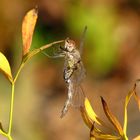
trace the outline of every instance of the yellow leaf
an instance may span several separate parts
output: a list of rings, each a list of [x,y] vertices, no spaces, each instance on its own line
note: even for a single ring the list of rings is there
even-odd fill
[[[93,121],[94,123],[94,120],[97,124],[101,125],[101,123],[99,119],[98,118],[98,117],[92,108],[92,107],[88,99],[86,98],[85,97],[84,107],[85,105],[85,110],[87,117]]]
[[[95,127],[94,124],[93,125],[90,131],[90,139],[94,138],[98,139],[109,140],[120,140],[121,139],[120,136],[117,136],[104,133],[100,130]]]
[[[0,52],[0,69],[10,81],[11,82],[12,81],[12,77],[11,70],[9,63],[6,57]]]
[[[95,137],[90,137],[90,140],[96,140]]]
[[[91,129],[92,125],[93,125],[94,121],[90,119],[87,115],[85,111],[85,110],[86,109],[81,107],[81,115],[86,125]]]
[[[123,135],[123,130],[118,120],[117,119],[112,113],[109,109],[106,102],[105,101],[101,96],[102,105],[104,110],[104,111],[106,115],[109,120],[113,125],[122,137],[124,134]]]
[[[136,88],[135,91],[134,96],[139,108],[139,112],[140,110],[140,99],[136,92]],[[136,83],[135,83],[137,87],[137,83],[140,82],[140,79],[136,80]]]
[[[124,113],[124,121],[123,130],[125,135],[126,135],[127,127],[127,107],[129,102],[131,98],[134,93],[135,87],[136,86],[135,84],[132,90],[132,91],[129,92],[125,99]]]
[[[137,84],[140,80],[139,79],[137,80],[136,81],[133,87],[133,88],[128,94],[125,99],[125,103],[124,112],[124,123],[123,130],[125,135],[126,135],[127,129],[127,117],[128,119],[127,114],[127,107],[130,100],[133,95],[134,95],[135,99],[138,104],[139,109],[140,111],[140,99],[137,94],[136,91]]]
[[[23,55],[27,54],[28,53],[32,42],[32,38],[33,34],[37,19],[38,15],[38,13],[37,9],[33,9],[31,10],[25,15],[22,25],[22,33],[23,47]]]

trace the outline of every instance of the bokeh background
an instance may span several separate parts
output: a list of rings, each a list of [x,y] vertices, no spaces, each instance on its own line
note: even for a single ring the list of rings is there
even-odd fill
[[[0,51],[4,53],[8,59],[12,68],[13,75],[15,74],[21,61],[22,47],[21,28],[22,20],[26,12],[38,4],[39,10],[39,16],[33,39],[32,49],[37,48],[45,44],[68,37],[72,38],[79,45],[80,38],[85,25],[89,26],[87,30],[82,58],[88,75],[83,83],[83,90],[90,100],[95,110],[100,117],[105,120],[107,124],[111,126],[104,115],[100,100],[100,96],[103,96],[106,100],[112,111],[123,125],[123,119],[124,99],[128,92],[132,87],[135,80],[140,77],[140,0],[56,0],[42,0],[38,1],[30,0],[11,0],[0,0]],[[16,84],[15,94],[14,115],[13,129],[12,133],[14,140],[81,140],[89,139],[89,130],[83,122],[79,111],[71,108],[67,115],[62,119],[60,119],[60,114],[67,95],[67,89],[62,75],[63,71],[63,59],[50,59],[40,54],[32,59],[24,68]],[[8,122],[10,99],[10,85],[3,75],[0,73],[0,120],[6,130],[8,127]],[[129,114],[128,131],[128,136],[131,139],[140,133],[140,114],[133,98],[129,105],[128,116]],[[0,139],[3,139],[0,135]]]

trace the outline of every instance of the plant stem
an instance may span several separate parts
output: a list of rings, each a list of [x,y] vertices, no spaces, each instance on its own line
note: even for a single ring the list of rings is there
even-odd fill
[[[8,138],[8,140],[13,140],[11,136],[12,135],[7,134],[9,133],[4,132],[1,130],[0,129],[0,134]]]
[[[125,134],[123,137],[123,140],[128,140],[128,138]]]
[[[13,81],[12,86],[12,91],[11,95],[12,93],[11,98],[10,111],[9,125],[8,135],[11,136],[12,125],[13,119],[13,113],[14,99],[14,93],[15,83]]]
[[[23,59],[20,65],[16,75],[13,81],[11,82],[12,86],[11,96],[10,111],[9,122],[9,126],[8,133],[3,132],[1,131],[0,133],[5,136],[8,137],[9,140],[12,140],[11,133],[12,129],[13,117],[13,113],[14,101],[14,97],[15,83],[19,75],[19,74],[24,66],[26,61],[30,59],[27,59],[24,63]],[[29,57],[30,58],[41,51],[47,48],[52,46],[53,45],[64,41],[62,39],[61,41],[57,41],[41,47],[41,48],[38,49],[33,51],[32,53],[34,54]]]
[[[56,41],[49,44],[43,46],[38,49],[42,50],[46,49],[56,44],[64,42],[64,40],[58,40],[60,41]]]
[[[13,118],[13,114],[14,100],[14,93],[15,87],[15,83],[18,77],[20,72],[24,65],[22,62],[15,77],[12,83],[12,88],[11,97],[10,110],[9,124],[8,137],[10,140],[12,140],[11,135],[12,126]]]
[[[0,134],[7,137],[7,134],[1,130],[0,129]]]
[[[18,77],[20,72],[24,65],[23,61],[20,65],[20,66],[14,79],[13,83],[15,83]]]
[[[128,122],[127,113],[127,105],[125,105],[124,114],[124,123],[123,130],[125,136],[127,132],[127,120]],[[125,104],[126,104],[126,103],[125,102]]]
[[[11,136],[7,135],[9,140],[13,140]]]

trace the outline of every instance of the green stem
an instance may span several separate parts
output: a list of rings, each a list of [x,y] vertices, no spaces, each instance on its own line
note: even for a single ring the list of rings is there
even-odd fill
[[[15,83],[18,77],[20,72],[24,65],[23,61],[20,65],[20,66],[16,75],[14,79],[13,83]]]
[[[9,125],[8,135],[11,136],[12,125],[13,119],[13,113],[14,99],[14,91],[15,83],[13,81],[12,86],[12,90],[11,101],[10,108],[10,112]]]
[[[22,63],[21,63],[16,75],[14,79],[11,83],[12,83],[12,90],[11,97],[10,110],[9,125],[8,133],[3,132],[1,131],[0,133],[5,136],[8,137],[9,140],[12,140],[11,133],[12,129],[13,117],[13,113],[14,101],[14,97],[15,83],[21,71],[25,64],[26,61],[27,63],[27,60],[28,60],[33,56],[43,50],[49,47],[50,47],[55,44],[63,42],[65,40],[60,40],[62,41],[57,41],[41,47],[42,48],[37,49],[33,51],[32,50],[31,56],[28,56],[26,60],[25,58],[25,61],[22,60]]]
[[[12,125],[13,119],[13,114],[14,100],[14,95],[15,83],[18,77],[20,72],[24,65],[22,62],[15,77],[12,83],[12,87],[11,98],[10,111],[9,124],[9,128],[8,132],[9,138],[11,140],[12,139],[11,136]]]

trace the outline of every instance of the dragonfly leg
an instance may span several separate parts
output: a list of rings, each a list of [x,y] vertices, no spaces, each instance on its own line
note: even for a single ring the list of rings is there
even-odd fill
[[[42,51],[41,52],[41,53],[50,58],[58,58],[66,56],[63,54],[65,53],[61,53],[56,55],[50,55]]]
[[[53,55],[58,55],[64,52],[63,49],[60,49],[63,47],[59,46],[59,48],[53,47]]]

